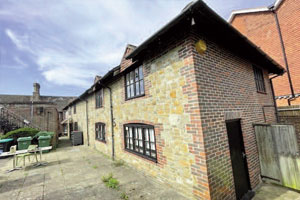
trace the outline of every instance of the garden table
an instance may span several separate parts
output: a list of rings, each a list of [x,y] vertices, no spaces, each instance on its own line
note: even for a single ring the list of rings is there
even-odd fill
[[[18,154],[31,153],[39,152],[40,154],[40,161],[39,161],[35,164],[34,165],[35,167],[48,164],[46,162],[42,162],[42,151],[49,150],[53,149],[52,148],[52,146],[47,146],[49,147],[39,147],[34,150],[29,150],[27,149],[23,150],[19,150],[13,153],[11,152],[5,152],[1,154],[0,153],[0,157],[13,156],[13,168],[9,170],[7,170],[7,173],[17,170],[22,169],[21,167],[17,167],[16,164],[16,157]]]

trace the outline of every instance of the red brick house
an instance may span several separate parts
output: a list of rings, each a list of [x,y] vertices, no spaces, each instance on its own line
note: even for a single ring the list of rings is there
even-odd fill
[[[284,73],[284,69],[231,26],[200,0],[190,4],[175,18],[138,46],[128,45],[119,66],[115,67],[96,82],[79,97],[64,108],[69,124],[77,124],[78,130],[82,131],[84,136],[84,144],[112,156],[113,159],[122,159],[130,166],[173,187],[190,199],[239,199],[250,190],[254,190],[260,182],[260,168],[253,123],[276,122],[274,100],[269,75],[280,75]]]
[[[300,105],[300,65],[299,67],[300,59],[300,31],[299,27],[300,21],[300,4],[298,0],[276,0],[274,4],[268,7],[250,9],[233,11],[228,22],[236,28],[280,64],[286,68],[288,73],[273,80],[278,106],[293,105]]]

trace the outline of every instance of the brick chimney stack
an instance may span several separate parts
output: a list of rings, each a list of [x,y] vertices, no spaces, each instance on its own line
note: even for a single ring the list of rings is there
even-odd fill
[[[33,86],[34,88],[33,95],[32,98],[33,96],[33,101],[39,101],[40,99],[40,84],[38,83],[34,83]]]

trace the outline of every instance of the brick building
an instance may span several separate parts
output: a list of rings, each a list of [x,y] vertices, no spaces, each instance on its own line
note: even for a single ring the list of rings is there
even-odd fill
[[[8,111],[21,119],[25,120],[31,124],[35,127],[37,127],[42,130],[51,131],[58,133],[62,132],[62,128],[60,122],[63,118],[62,114],[63,114],[62,110],[68,103],[77,97],[50,96],[40,96],[40,85],[37,83],[33,83],[34,90],[32,95],[10,95],[0,94],[0,107],[4,106]]]
[[[300,105],[300,65],[299,67],[300,59],[300,31],[299,27],[300,21],[300,4],[298,0],[277,0],[274,4],[268,7],[233,11],[230,17],[229,22],[242,33],[280,64],[286,68],[290,74],[290,81],[289,78],[289,74],[285,73],[282,77],[278,77],[273,80],[278,106],[293,105]],[[293,99],[293,92],[295,97]]]
[[[190,4],[174,19],[137,47],[128,44],[119,66],[115,67],[97,81],[79,97],[65,107],[66,115],[65,122],[74,129],[82,131],[84,135],[84,144],[111,156],[115,159],[121,159],[131,166],[147,175],[152,176],[176,189],[190,199],[233,199],[242,197],[249,189],[255,189],[260,182],[260,173],[259,160],[253,126],[254,123],[276,122],[273,95],[269,79],[269,75],[283,74],[284,69],[239,33],[200,0]]]

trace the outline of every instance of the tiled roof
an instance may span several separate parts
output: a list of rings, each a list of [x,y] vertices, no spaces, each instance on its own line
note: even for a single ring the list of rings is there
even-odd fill
[[[54,104],[56,105],[58,110],[62,110],[64,106],[65,106],[71,101],[77,97],[56,96],[40,96],[40,101],[35,101],[35,103],[48,104]],[[32,103],[31,96],[29,95],[10,95],[0,94],[0,104],[21,104]]]

